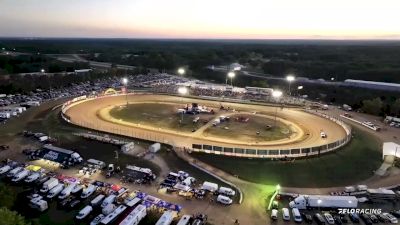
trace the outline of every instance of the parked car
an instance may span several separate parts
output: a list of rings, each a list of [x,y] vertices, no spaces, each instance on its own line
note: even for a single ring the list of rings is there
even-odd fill
[[[302,213],[302,216],[305,222],[308,223],[312,223],[312,216],[310,214]]]
[[[366,214],[361,214],[360,216],[362,220],[363,220],[366,225],[372,225],[373,223],[369,216]]]
[[[272,209],[271,212],[271,216],[270,216],[272,220],[277,220],[278,218],[278,210],[276,209]]]
[[[332,225],[336,223],[335,222],[331,214],[329,213],[324,213],[324,216],[327,222],[327,223]]]
[[[398,223],[398,219],[391,214],[389,213],[383,213],[383,215],[387,217],[390,222],[395,224]]]
[[[335,215],[334,217],[333,215],[334,222],[339,225],[342,225],[343,223],[339,215]]]
[[[318,225],[324,225],[326,224],[324,218],[321,214],[317,213],[315,214],[314,215],[314,219]]]
[[[69,208],[73,209],[77,208],[77,206],[82,202],[79,200],[74,200],[70,202],[69,207]]]
[[[290,220],[290,216],[289,209],[287,208],[282,208],[282,216],[283,220],[289,221]]]
[[[350,213],[349,216],[350,220],[354,223],[359,223],[360,221],[359,215],[356,213]]]

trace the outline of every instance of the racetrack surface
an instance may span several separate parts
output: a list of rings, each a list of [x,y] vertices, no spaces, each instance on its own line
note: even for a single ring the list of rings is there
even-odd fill
[[[298,132],[296,138],[266,142],[260,142],[244,143],[229,139],[211,137],[205,137],[195,132],[180,132],[135,124],[129,123],[105,116],[100,113],[103,109],[126,104],[126,99],[130,104],[144,102],[175,103],[179,104],[196,102],[201,104],[218,107],[220,103],[216,101],[195,99],[172,96],[161,95],[135,94],[137,95],[119,96],[110,96],[88,100],[76,104],[67,109],[65,114],[69,116],[71,123],[96,130],[138,138],[169,144],[178,147],[192,148],[192,144],[199,144],[238,148],[244,148],[263,149],[268,150],[306,148],[324,145],[346,138],[346,131],[339,125],[330,120],[308,113],[300,109],[294,108],[277,108],[272,106],[256,105],[237,103],[230,103],[224,102],[223,106],[250,112],[257,112],[257,114],[274,115],[276,109],[278,119],[292,123],[296,128]],[[319,136],[322,129],[328,136],[324,140]]]

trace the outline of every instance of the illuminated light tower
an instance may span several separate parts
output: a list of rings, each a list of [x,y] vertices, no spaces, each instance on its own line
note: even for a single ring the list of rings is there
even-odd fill
[[[128,82],[128,77],[127,79],[126,77],[122,79],[122,84],[124,85],[125,89],[126,104],[127,107],[128,105],[128,98],[127,100],[128,94],[127,86]]]
[[[231,81],[231,85],[233,89],[233,79],[236,75],[233,71],[229,71],[231,72],[228,72],[227,77],[229,77]],[[226,82],[227,84],[227,79]]]
[[[184,68],[179,68],[177,71],[179,75],[184,75],[186,71],[185,70]]]
[[[183,96],[184,94],[185,96],[188,92],[188,89],[185,87],[179,87],[178,89],[178,93]],[[184,110],[183,112],[182,110],[180,123],[184,122],[183,121]],[[182,103],[183,102],[183,98],[181,98]]]
[[[291,83],[295,80],[295,76],[291,75],[288,75],[286,78],[287,82],[288,80],[289,90],[289,95],[291,95]]]
[[[283,94],[282,91],[278,90],[274,90],[272,93],[272,97],[278,102],[278,101],[282,95]],[[277,112],[278,106],[276,106],[275,109],[274,124],[274,126],[276,126],[277,116]]]
[[[45,73],[45,69],[42,68],[40,72],[43,73]]]

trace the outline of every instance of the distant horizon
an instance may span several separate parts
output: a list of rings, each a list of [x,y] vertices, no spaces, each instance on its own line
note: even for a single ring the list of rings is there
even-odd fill
[[[233,39],[247,40],[251,39],[264,40],[268,39],[279,40],[375,40],[400,40],[400,29],[398,25],[400,2],[396,0],[377,1],[373,0],[300,0],[249,0],[245,1],[223,0],[216,1],[210,0],[193,0],[189,1],[179,0],[164,1],[160,0],[72,0],[68,1],[60,0],[45,1],[41,0],[2,0],[0,11],[0,36],[6,37],[87,38],[119,38],[152,39]]]

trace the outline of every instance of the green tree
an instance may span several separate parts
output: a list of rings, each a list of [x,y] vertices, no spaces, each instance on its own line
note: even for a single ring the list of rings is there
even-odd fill
[[[13,190],[9,187],[2,183],[0,183],[0,206],[1,206],[5,207],[10,208],[13,206],[16,199],[16,194],[14,190]]]
[[[400,98],[396,100],[391,107],[391,112],[393,115],[400,116]]]
[[[16,212],[10,210],[5,207],[1,207],[3,208],[0,208],[0,225],[27,225],[30,224],[26,222],[25,218]]]
[[[376,99],[369,100],[365,100],[362,102],[363,104],[362,108],[364,112],[375,115],[380,115],[382,112],[384,105],[383,101],[379,98],[374,98]]]

